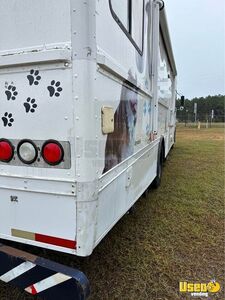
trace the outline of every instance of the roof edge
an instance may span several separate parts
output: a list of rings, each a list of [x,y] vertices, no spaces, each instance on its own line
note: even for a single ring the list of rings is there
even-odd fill
[[[166,13],[165,8],[160,11],[160,28],[162,33],[166,48],[168,56],[172,70],[174,76],[177,76],[177,72],[176,65],[174,57],[172,45],[170,35],[169,30]]]

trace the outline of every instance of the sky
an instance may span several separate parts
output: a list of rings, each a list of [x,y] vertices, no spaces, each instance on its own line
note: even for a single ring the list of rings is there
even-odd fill
[[[204,97],[210,95],[222,94],[225,95],[225,0],[164,0],[173,48],[178,74],[178,92],[182,94],[189,99],[196,97]]]

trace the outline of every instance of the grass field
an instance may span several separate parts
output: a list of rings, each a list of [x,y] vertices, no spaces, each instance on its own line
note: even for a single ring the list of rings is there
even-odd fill
[[[157,190],[151,190],[147,199],[141,198],[137,203],[134,213],[126,216],[120,221],[96,249],[91,257],[87,259],[74,258],[67,255],[59,255],[52,252],[46,252],[42,250],[34,250],[38,254],[71,266],[76,266],[86,273],[91,282],[92,294],[91,300],[112,300],[116,299],[127,300],[173,300],[190,299],[189,296],[179,295],[179,280],[207,282],[215,278],[222,286],[222,291],[209,299],[224,299],[224,271],[225,267],[224,242],[224,143],[224,128],[214,128],[197,130],[192,128],[178,128],[176,145],[170,154],[165,164],[161,188]],[[22,294],[16,289],[12,289],[0,283],[0,300],[23,300],[33,299]]]
[[[210,129],[212,128],[216,129],[214,128],[225,128],[225,123],[214,122],[210,123],[212,122],[205,123],[207,122],[200,122],[200,125],[201,129],[210,128]],[[198,122],[196,123],[192,122],[188,122],[187,124],[186,122],[186,127],[191,128],[197,128],[199,124]],[[180,128],[185,127],[185,123],[177,123],[177,127]]]

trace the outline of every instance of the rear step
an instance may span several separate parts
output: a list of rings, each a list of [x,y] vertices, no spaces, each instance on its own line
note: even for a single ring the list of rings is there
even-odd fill
[[[78,270],[30,254],[4,245],[0,243],[0,280],[6,283],[9,283],[24,290],[25,291],[30,294],[39,296],[42,300],[60,300],[64,299],[69,300],[84,300],[88,298],[90,291],[89,281],[83,273]]]

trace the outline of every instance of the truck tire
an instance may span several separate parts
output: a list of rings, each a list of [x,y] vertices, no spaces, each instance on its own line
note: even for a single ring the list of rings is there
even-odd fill
[[[160,143],[158,155],[157,166],[157,174],[155,178],[152,183],[152,187],[156,189],[160,186],[161,182],[163,166],[164,158],[164,146],[162,140]]]
[[[172,149],[173,149],[176,142],[176,130],[175,128],[174,135],[174,142],[171,148]]]

